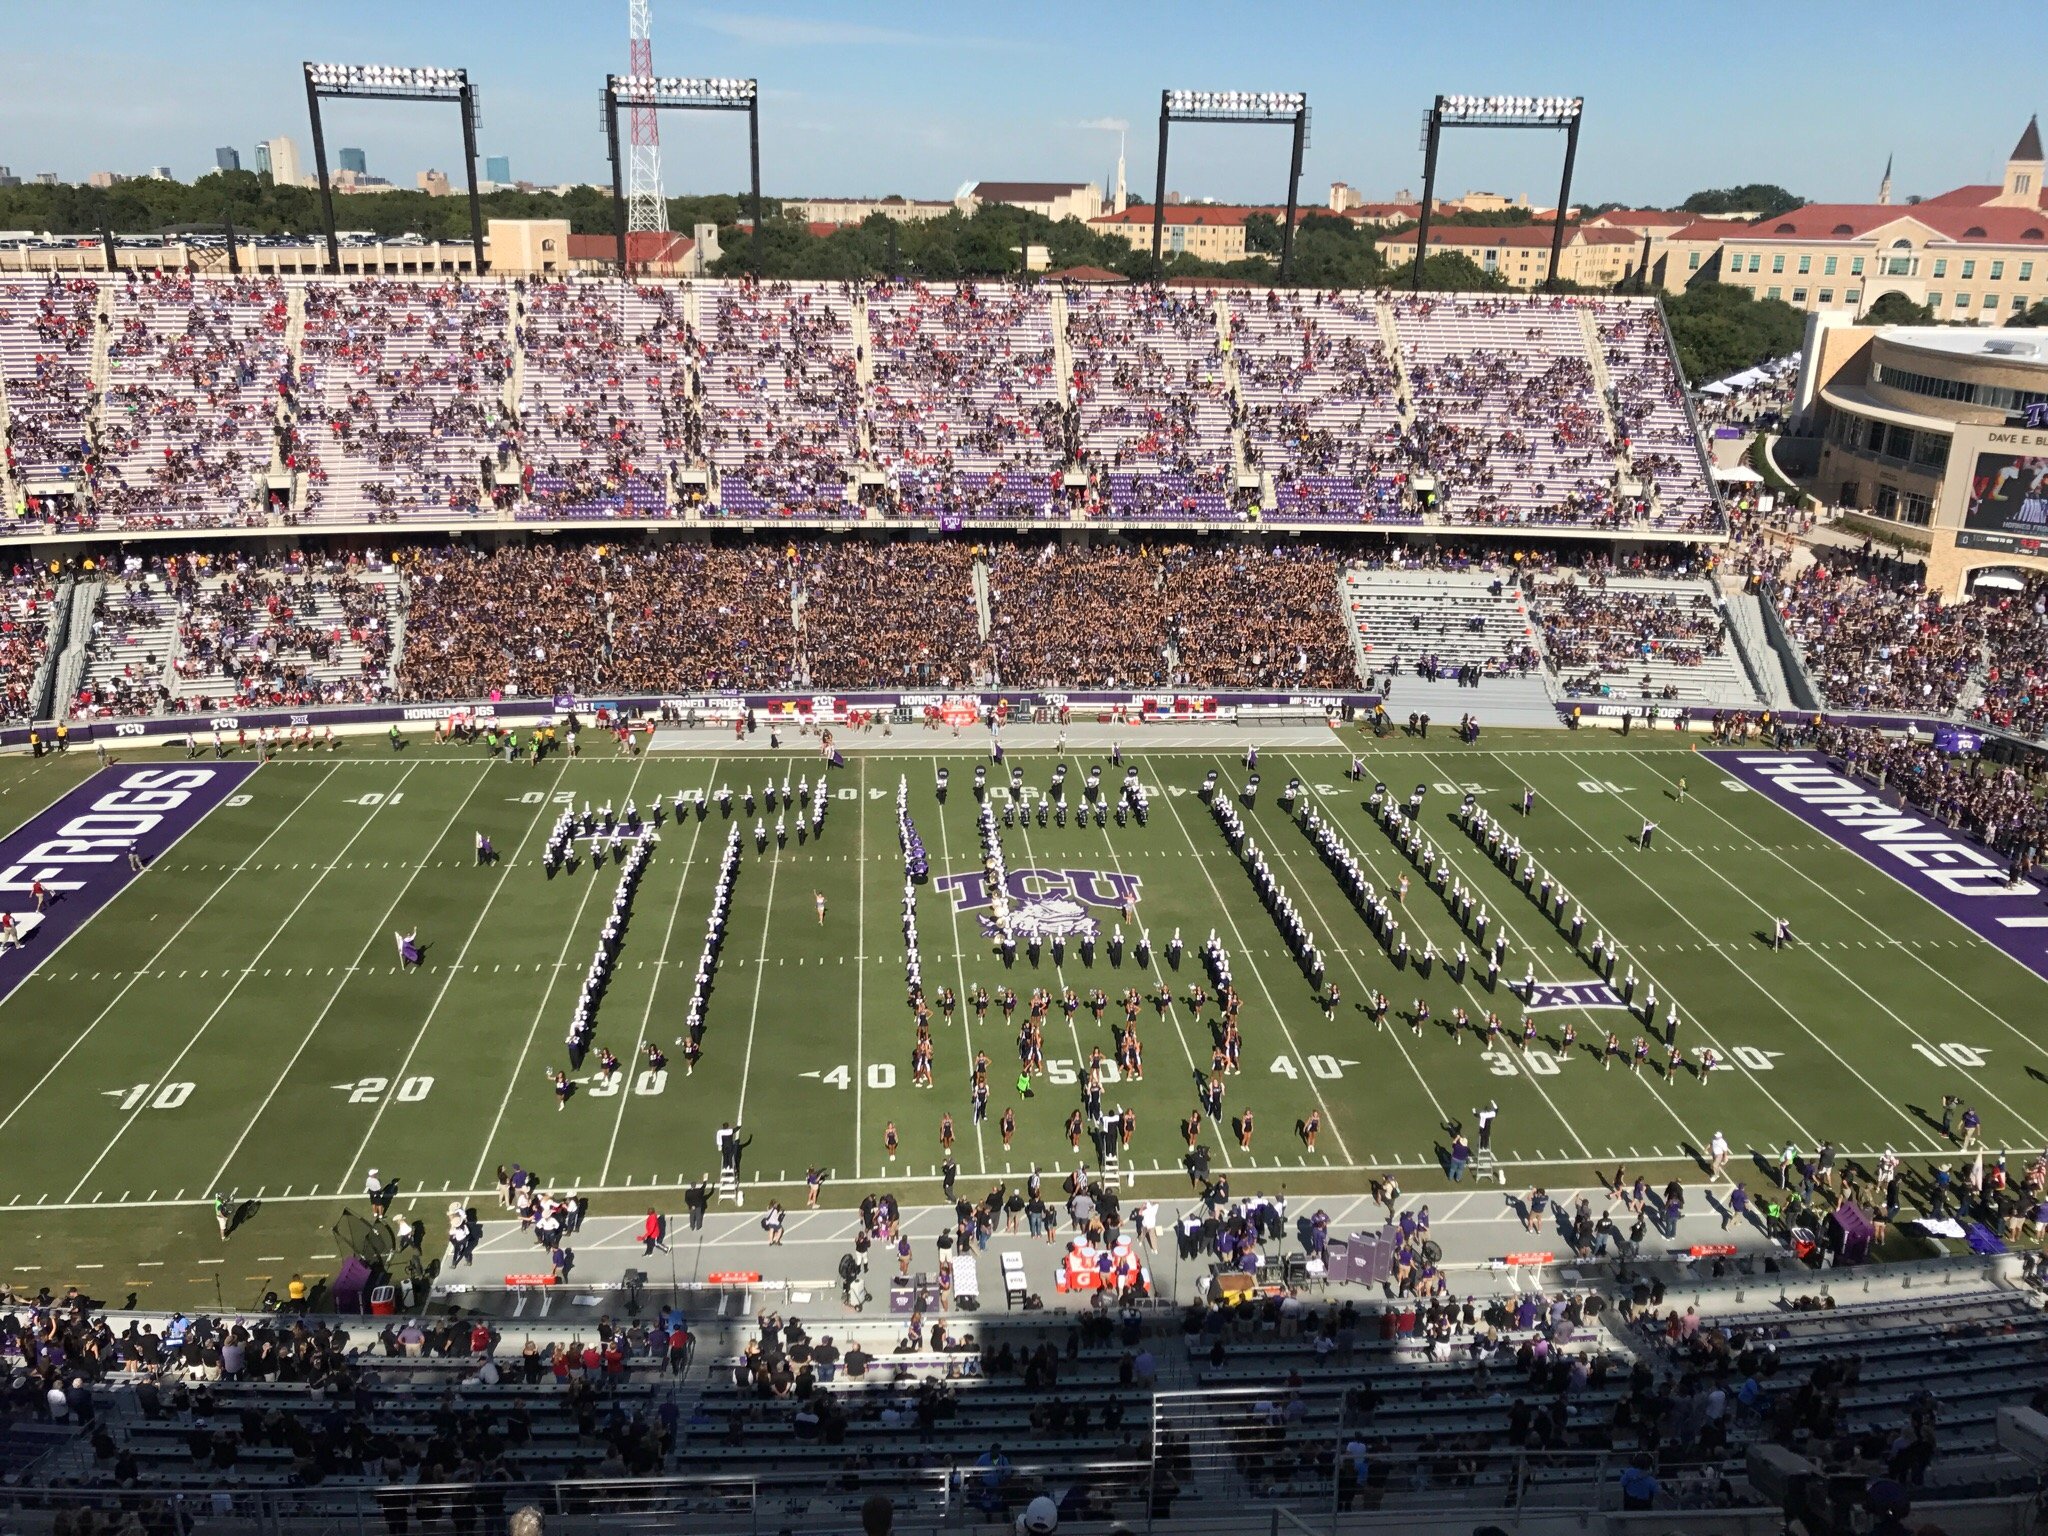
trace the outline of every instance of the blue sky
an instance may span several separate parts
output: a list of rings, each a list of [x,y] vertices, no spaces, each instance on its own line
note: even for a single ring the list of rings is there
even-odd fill
[[[1672,203],[1700,187],[1775,180],[1814,200],[1869,200],[1888,152],[1896,153],[1899,195],[1994,179],[2026,119],[2046,102],[2021,83],[2031,72],[1987,67],[1985,51],[2039,59],[2048,37],[2040,7],[1981,2],[1968,8],[1968,46],[1922,4],[1603,4],[1448,1],[1419,5],[1038,0],[1029,5],[655,3],[654,54],[658,72],[751,75],[761,80],[763,183],[769,194],[888,194],[944,198],[969,179],[1102,179],[1115,162],[1117,122],[1128,121],[1131,186],[1151,186],[1159,88],[1306,90],[1314,113],[1304,200],[1345,179],[1374,199],[1420,185],[1419,118],[1432,92],[1583,93],[1588,103],[1574,191],[1584,200]],[[98,168],[131,173],[162,162],[186,179],[212,167],[214,145],[234,144],[250,165],[256,139],[287,132],[311,164],[300,60],[467,65],[482,94],[481,154],[508,154],[520,179],[601,181],[607,177],[597,103],[603,73],[626,68],[626,0],[319,0],[72,0],[39,5],[7,0],[7,50],[0,54],[0,164],[75,180]],[[1285,192],[1285,131],[1191,127],[1176,132],[1171,186],[1192,196],[1275,201]],[[373,171],[409,185],[416,169],[457,166],[460,144],[452,109],[341,104],[328,118],[329,147],[363,146]],[[1554,198],[1562,138],[1551,133],[1448,134],[1439,195],[1479,188]],[[671,194],[736,189],[746,178],[742,119],[665,114],[665,183]],[[1895,81],[1921,110],[1887,111]],[[74,95],[89,80],[103,91],[91,104]]]

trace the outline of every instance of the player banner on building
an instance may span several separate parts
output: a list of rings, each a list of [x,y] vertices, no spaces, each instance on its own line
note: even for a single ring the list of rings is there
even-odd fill
[[[2011,880],[2008,861],[1998,853],[1908,807],[1892,803],[1872,785],[1839,772],[1834,764],[1818,755],[1715,751],[1701,754],[1742,783],[1762,793],[1924,898],[2043,978],[2048,980],[2048,909],[2043,906],[2041,888],[2029,880]]]
[[[2048,538],[2048,455],[1980,453],[1972,476],[1964,526],[1971,531],[2034,539]]]
[[[0,840],[0,909],[11,914],[21,942],[0,952],[0,999],[8,995],[44,960],[137,877],[129,858],[131,847],[146,867],[257,771],[254,763],[218,762],[204,765],[143,764],[102,770]],[[37,913],[36,886],[44,891],[44,910]]]

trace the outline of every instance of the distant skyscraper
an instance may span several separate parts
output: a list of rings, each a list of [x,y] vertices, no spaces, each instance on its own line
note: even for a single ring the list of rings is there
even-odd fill
[[[238,151],[230,145],[216,148],[216,168],[222,171],[240,171],[241,161]]]
[[[151,178],[161,180],[174,180],[170,167],[162,165],[152,167],[149,173]]]
[[[259,143],[256,150],[258,172],[268,171],[277,186],[297,186],[303,183],[294,141],[288,136],[279,136]]]
[[[511,180],[509,156],[495,155],[486,157],[485,166],[485,180],[502,185],[509,185]]]
[[[360,148],[344,147],[339,152],[339,169],[360,175],[367,174],[367,164],[365,151]]]
[[[0,188],[10,188],[19,186],[21,183],[20,178],[11,173],[11,167],[4,165],[0,165]]]

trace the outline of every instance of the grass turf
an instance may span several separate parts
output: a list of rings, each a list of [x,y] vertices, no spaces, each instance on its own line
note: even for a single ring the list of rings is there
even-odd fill
[[[13,1071],[0,1099],[0,1208],[14,1284],[76,1282],[160,1306],[256,1296],[291,1273],[332,1269],[336,1221],[376,1166],[433,1234],[448,1197],[489,1190],[496,1165],[517,1160],[607,1211],[678,1205],[675,1188],[715,1168],[713,1132],[726,1119],[745,1125],[750,1210],[774,1193],[791,1202],[814,1163],[842,1202],[886,1185],[910,1202],[938,1197],[939,1114],[954,1113],[962,1190],[1076,1162],[1064,1131],[1074,1073],[1111,1030],[1053,1011],[1045,1034],[1051,1081],[1016,1101],[1014,1031],[964,1005],[973,984],[1175,991],[1171,1015],[1142,1012],[1146,1079],[1107,1088],[1139,1118],[1125,1166],[1150,1193],[1185,1187],[1177,1128],[1209,1063],[1215,1007],[1198,1019],[1183,1002],[1212,927],[1231,954],[1243,1003],[1244,1064],[1206,1141],[1236,1190],[1355,1191],[1389,1168],[1412,1190],[1435,1183],[1447,1125],[1498,1099],[1495,1148],[1512,1183],[1585,1184],[1617,1164],[1679,1172],[1719,1129],[1759,1176],[1786,1140],[1931,1159],[1949,1150],[1934,1128],[1945,1091],[1976,1104],[1993,1147],[2048,1144],[2048,1059],[2041,980],[1852,854],[1690,755],[1684,742],[1588,732],[1491,736],[1479,745],[1347,737],[1334,752],[1263,754],[1261,795],[1243,819],[1322,944],[1345,1002],[1329,1021],[1195,789],[1212,767],[1230,790],[1245,777],[1235,757],[1164,750],[1127,754],[1155,794],[1149,827],[1018,826],[1003,834],[1008,866],[1135,874],[1154,963],[1019,958],[1007,973],[968,914],[928,884],[917,897],[926,983],[962,994],[954,1024],[936,1019],[938,1088],[911,1086],[894,797],[902,776],[936,875],[979,868],[966,743],[853,755],[818,841],[743,853],[700,1066],[688,1077],[677,1045],[726,826],[718,814],[669,824],[644,876],[596,1033],[629,1067],[618,1093],[590,1080],[560,1112],[548,1082],[616,877],[613,865],[543,878],[538,854],[563,795],[580,807],[817,774],[813,755],[592,757],[511,765],[364,738],[341,754],[283,758],[263,768],[0,1006]],[[1402,919],[1414,947],[1455,948],[1457,925],[1364,809],[1369,788],[1341,777],[1354,749],[1397,795],[1427,781],[1424,828],[1511,935],[1503,979],[1591,980],[1591,964],[1452,823],[1462,789],[1473,785],[1585,908],[1660,1000],[1678,1002],[1689,1056],[1711,1043],[1724,1064],[1709,1080],[1603,1070],[1593,1050],[1611,1027],[1630,1040],[1643,1027],[1617,1011],[1537,1014],[1543,1043],[1532,1056],[1444,1032],[1452,1007],[1498,1008],[1512,1037],[1523,1017],[1513,996],[1393,967],[1277,799],[1296,774],[1382,885],[1413,875]],[[78,755],[0,764],[0,814],[22,819],[93,768]],[[970,1123],[966,1070],[976,1048],[993,1058],[990,1123]],[[247,1206],[224,1249],[207,1202],[218,1187]],[[1779,955],[1761,940],[1772,916],[1789,916],[1803,944]],[[418,928],[426,964],[401,971],[392,934]],[[1377,1031],[1360,1006],[1372,987],[1389,993],[1397,1018]],[[1014,753],[1034,792],[1050,778],[1049,754]],[[644,1040],[668,1050],[665,1080],[638,1071]],[[1324,1128],[1312,1154],[1292,1129],[1314,1108]],[[1561,1060],[1553,1049],[1565,1017],[1576,1019],[1580,1048]],[[504,861],[476,868],[474,832],[490,834]],[[1420,997],[1435,1017],[1418,1039],[1402,1017]],[[1229,1127],[1249,1107],[1259,1130],[1247,1153]],[[1661,824],[1653,851],[1631,847],[1644,815]],[[1005,1150],[995,1120],[1015,1103],[1019,1134]],[[1175,927],[1188,948],[1177,972],[1164,956]],[[1539,796],[1526,823],[1515,811],[1525,784]]]

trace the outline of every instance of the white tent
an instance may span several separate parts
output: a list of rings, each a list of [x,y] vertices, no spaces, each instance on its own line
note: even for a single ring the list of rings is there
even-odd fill
[[[1713,478],[1718,482],[1725,484],[1763,484],[1763,477],[1755,470],[1745,465],[1738,465],[1728,467],[1715,466],[1712,471]]]
[[[2021,578],[2001,571],[1993,571],[1976,575],[1972,582],[1973,588],[1988,588],[2013,591],[2023,591],[2026,585]]]
[[[1716,381],[1705,386],[1700,392],[1704,395],[1718,397],[1724,397],[1734,393],[1730,385],[1724,382]]]

